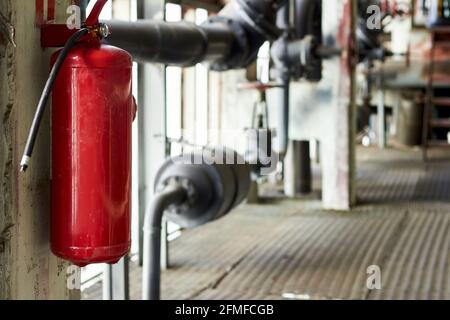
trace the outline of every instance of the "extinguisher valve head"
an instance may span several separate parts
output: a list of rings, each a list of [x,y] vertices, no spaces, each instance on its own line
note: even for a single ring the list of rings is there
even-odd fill
[[[89,33],[92,37],[102,39],[106,38],[109,36],[110,32],[108,25],[104,23],[99,23],[93,26],[83,25],[83,27],[89,30]]]
[[[110,32],[108,25],[104,23],[100,23],[98,28],[98,32],[101,38],[107,38],[109,36]]]

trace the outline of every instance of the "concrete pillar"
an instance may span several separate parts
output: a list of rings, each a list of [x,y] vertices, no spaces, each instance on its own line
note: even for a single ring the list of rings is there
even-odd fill
[[[334,11],[329,7],[327,12],[335,16],[338,11],[339,23],[337,38],[337,45],[344,50],[338,63],[328,65],[330,71],[339,76],[335,78],[333,83],[332,120],[327,130],[326,137],[322,141],[323,194],[323,205],[325,209],[336,210],[349,210],[356,203],[356,153],[355,149],[356,127],[356,111],[355,94],[356,90],[354,52],[351,52],[352,43],[356,43],[356,1],[348,0],[343,0],[338,2],[330,2],[330,6],[337,6]]]
[[[2,32],[0,36],[0,251],[0,299],[60,299],[79,298],[79,290],[76,290],[79,283],[79,272],[72,272],[68,263],[57,258],[51,253],[49,239],[50,229],[50,111],[46,112],[37,142],[31,165],[26,174],[19,173],[18,167],[36,106],[49,72],[50,54],[55,50],[43,50],[40,46],[40,31],[35,23],[36,19],[35,1],[25,0],[1,0],[0,5],[1,21],[14,27],[16,48],[9,42]],[[67,20],[66,12],[71,0],[56,1],[56,21],[63,24]],[[68,279],[72,285],[68,286]]]

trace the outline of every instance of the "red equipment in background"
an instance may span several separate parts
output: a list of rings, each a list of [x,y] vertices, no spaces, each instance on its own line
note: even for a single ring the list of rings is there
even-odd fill
[[[107,26],[99,24],[98,17],[107,0],[98,0],[82,29],[74,32],[63,48],[52,56],[52,71],[39,103],[28,141],[21,164],[22,171],[27,170],[40,122],[52,87],[52,201],[51,224],[51,247],[54,254],[79,266],[95,263],[115,263],[129,251],[131,244],[131,184],[132,124],[136,111],[136,107],[132,92],[132,58],[125,50],[101,44],[101,38],[108,35]],[[47,37],[51,37],[50,30],[56,30],[53,36],[58,43],[62,30],[60,26],[53,29],[44,28]]]

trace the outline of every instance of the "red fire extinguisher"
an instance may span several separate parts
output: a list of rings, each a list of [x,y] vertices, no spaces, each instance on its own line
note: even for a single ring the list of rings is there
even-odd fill
[[[130,250],[131,147],[132,124],[136,110],[134,99],[132,95],[132,58],[128,53],[118,48],[101,44],[101,38],[107,35],[107,27],[98,23],[98,16],[107,0],[99,0],[82,29],[73,35],[64,48],[53,55],[52,60],[53,68],[38,109],[21,166],[24,172],[27,168],[43,109],[52,87],[52,180],[51,246],[54,254],[75,264],[81,266],[93,263],[115,263]]]

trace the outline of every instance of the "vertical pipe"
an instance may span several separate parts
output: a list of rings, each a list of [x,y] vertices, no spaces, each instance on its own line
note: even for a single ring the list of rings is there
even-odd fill
[[[278,94],[279,105],[278,112],[278,150],[281,160],[283,160],[287,152],[289,136],[289,115],[290,107],[289,103],[290,93],[290,67],[288,63],[288,46],[290,23],[290,2],[288,1],[279,10],[277,14],[277,25],[283,32],[282,36],[279,40],[282,44],[283,51],[278,68],[278,81],[281,85]]]
[[[168,222],[166,218],[163,218],[162,222],[161,239],[161,261],[160,265],[162,270],[167,270],[169,267],[169,251],[168,230]]]
[[[290,197],[294,197],[299,194],[308,194],[312,192],[312,176],[310,152],[310,141],[291,141],[285,162],[286,171],[285,182],[285,194]]]
[[[299,171],[298,175],[299,181],[299,192],[302,194],[307,194],[312,192],[312,171],[311,167],[310,148],[310,141],[299,141],[297,146],[300,159],[299,160]]]
[[[102,288],[102,296],[103,300],[112,300],[112,266],[108,264],[105,264],[104,267],[103,275]]]
[[[383,78],[382,71],[381,73],[378,80],[378,102],[377,106],[378,122],[378,144],[380,149],[384,149],[386,146],[386,124],[385,117],[386,119],[385,112],[385,92],[383,86]]]
[[[160,300],[160,279],[161,237],[161,226],[146,228],[144,232],[144,254],[142,284],[142,288],[143,300]],[[162,212],[160,212],[162,218]]]
[[[279,147],[278,147],[281,161],[285,158],[287,151],[288,147],[289,135],[289,114],[290,108],[289,103],[290,91],[289,80],[284,77],[278,80],[281,82],[282,88],[279,89],[278,97],[279,103],[278,130],[277,134],[279,143]]]
[[[146,212],[144,223],[144,247],[142,283],[142,296],[143,300],[160,300],[160,284],[161,262],[161,229],[163,217],[165,211],[169,205],[174,205],[182,203],[186,196],[185,190],[179,186],[169,186],[162,192],[154,196]]]
[[[85,20],[87,16],[86,14],[86,10],[90,0],[79,0],[78,5],[80,6],[81,12],[81,20],[83,21]]]
[[[114,265],[106,264],[103,272],[103,285],[102,289],[103,293],[103,300],[130,300],[129,289],[129,259],[127,255]]]
[[[321,162],[321,144],[320,140],[316,139],[315,142],[315,162],[316,164],[320,164]]]
[[[296,39],[302,39],[308,35],[312,35],[318,44],[323,44],[322,19],[322,0],[294,0],[293,28],[293,32]],[[303,77],[308,80],[316,82],[322,80],[322,59],[316,56],[303,71]]]

